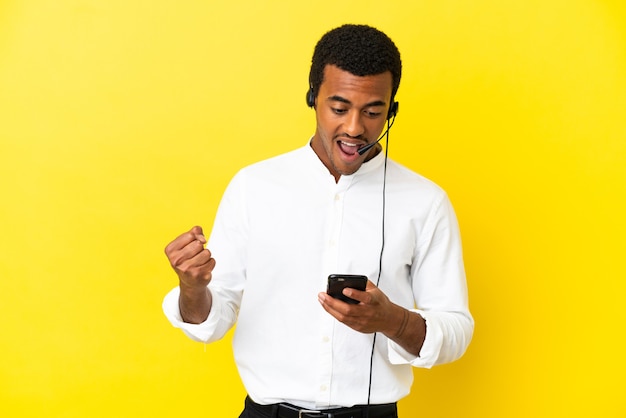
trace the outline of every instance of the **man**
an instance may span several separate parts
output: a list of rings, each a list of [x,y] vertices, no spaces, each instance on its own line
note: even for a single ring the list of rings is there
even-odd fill
[[[466,283],[457,221],[446,194],[433,183],[386,158],[378,141],[386,125],[388,131],[397,110],[395,96],[401,77],[401,57],[394,43],[382,32],[364,25],[344,25],[325,34],[316,45],[311,66],[307,103],[315,109],[317,125],[314,136],[302,148],[242,169],[231,181],[220,204],[208,243],[199,226],[175,238],[165,250],[180,284],[166,296],[163,306],[168,319],[193,339],[206,342],[218,341],[237,322],[233,345],[236,363],[248,395],[241,417],[397,417],[396,402],[409,393],[412,380],[411,366],[428,367],[456,360],[464,353],[473,333],[473,320],[468,308]],[[361,274],[370,278],[365,291],[347,288],[342,292],[359,303],[350,304],[326,294],[326,278],[333,273]]]

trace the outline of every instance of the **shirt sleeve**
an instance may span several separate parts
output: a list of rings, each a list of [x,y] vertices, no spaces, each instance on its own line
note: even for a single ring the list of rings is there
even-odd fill
[[[202,324],[192,324],[184,322],[180,313],[179,305],[180,287],[173,288],[164,298],[162,308],[165,315],[173,326],[180,329],[190,338],[195,341],[209,343],[221,339],[233,326],[236,322],[242,295],[245,278],[244,258],[246,241],[245,228],[245,213],[243,209],[241,176],[237,175],[231,181],[222,198],[207,245],[216,261],[216,266],[212,273],[212,279],[208,286],[212,299],[212,306],[208,317]]]
[[[426,322],[426,337],[419,356],[413,355],[391,340],[388,340],[389,359],[392,364],[410,364],[415,367],[430,368],[438,364],[442,364],[454,361],[462,356],[470,342],[466,337],[471,338],[473,331],[473,320],[462,314],[453,314],[426,312],[419,310],[411,310],[422,316]],[[463,341],[456,341],[460,336]]]
[[[411,270],[414,296],[418,309],[411,310],[423,316],[426,323],[426,338],[418,356],[414,356],[392,341],[388,340],[389,361],[394,364],[410,364],[416,367],[429,368],[436,365],[455,361],[464,354],[472,338],[474,326],[474,322],[469,310],[466,278],[463,261],[460,235],[456,215],[447,197],[444,192],[438,202],[434,204],[422,230],[414,265]]]
[[[219,320],[223,305],[219,296],[214,292],[212,292],[212,307],[208,317],[203,323],[195,324],[184,322],[181,316],[178,302],[180,293],[179,286],[169,292],[164,298],[162,306],[165,315],[173,326],[180,329],[191,339],[195,341],[207,343],[215,341],[219,339],[228,331],[229,327],[225,327],[223,323]]]

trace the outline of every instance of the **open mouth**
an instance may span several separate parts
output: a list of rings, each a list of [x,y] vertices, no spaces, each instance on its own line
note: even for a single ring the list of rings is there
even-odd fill
[[[363,144],[358,144],[350,143],[345,141],[339,140],[337,143],[342,153],[350,157],[358,156],[358,150],[365,145]]]

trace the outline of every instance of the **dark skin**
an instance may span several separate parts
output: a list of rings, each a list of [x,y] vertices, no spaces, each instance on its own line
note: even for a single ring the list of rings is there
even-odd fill
[[[185,322],[197,324],[204,322],[208,317],[212,304],[212,298],[207,286],[211,280],[216,261],[212,257],[210,251],[204,247],[207,241],[201,227],[195,225],[192,229],[180,235],[164,249],[172,267],[178,276],[180,289],[179,306],[182,318]]]
[[[363,155],[356,154],[358,149],[376,141],[386,124],[386,114],[391,98],[392,77],[390,72],[370,76],[358,77],[333,65],[327,65],[324,72],[324,79],[319,89],[315,104],[317,127],[310,145],[337,182],[342,175],[350,175],[356,172],[364,162],[369,161],[381,151],[381,146],[377,145]]]
[[[355,150],[377,140],[383,129],[391,99],[392,81],[390,72],[367,76],[357,76],[328,64],[316,100],[317,129],[311,143],[312,148],[337,181],[343,175],[353,174],[364,163],[380,152],[381,146],[376,146],[362,156],[357,155]],[[322,291],[318,295],[319,304],[332,316],[356,331],[364,333],[381,333],[417,357],[423,345],[426,333],[426,322],[420,315],[391,302],[385,294],[370,281],[365,290],[344,289],[343,294],[360,302],[359,304],[349,304],[331,297]],[[166,247],[165,252],[179,279],[180,292],[179,305],[182,318],[185,322],[198,324],[207,320],[212,304],[211,294],[207,289],[215,263],[210,251],[203,246],[207,243],[201,227],[196,226],[175,239]]]
[[[323,292],[318,293],[318,299],[323,308],[336,319],[355,330],[364,333],[380,332],[413,355],[418,356],[424,341],[426,332],[425,320],[419,315],[391,302],[385,294],[369,280],[365,291],[347,288],[342,292],[347,296],[359,301],[359,304],[349,304],[334,298]]]

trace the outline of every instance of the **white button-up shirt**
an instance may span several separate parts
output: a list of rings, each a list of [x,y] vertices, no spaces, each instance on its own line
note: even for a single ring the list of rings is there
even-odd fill
[[[415,357],[381,334],[377,335],[372,368],[371,404],[394,402],[408,394],[413,380],[411,366],[427,367],[455,360],[463,354],[472,336],[474,324],[468,306],[466,282],[457,220],[446,194],[434,183],[390,160],[387,165],[385,200],[383,205],[384,154],[380,153],[352,175],[341,177],[337,183],[309,145],[294,151],[250,166],[240,171],[229,184],[218,209],[208,246],[217,262],[209,288],[213,299],[212,311],[204,323],[195,325],[182,322],[178,307],[179,288],[175,288],[164,298],[163,309],[170,322],[196,341],[210,342],[220,339],[237,322],[233,343],[234,355],[242,381],[251,398],[258,403],[290,402],[309,409],[367,403],[373,334],[363,334],[349,328],[324,311],[317,299],[318,292],[325,291],[329,273],[363,274],[376,284],[382,241],[384,205],[384,245],[379,288],[395,303],[422,315],[427,323],[426,338],[419,357]]]

